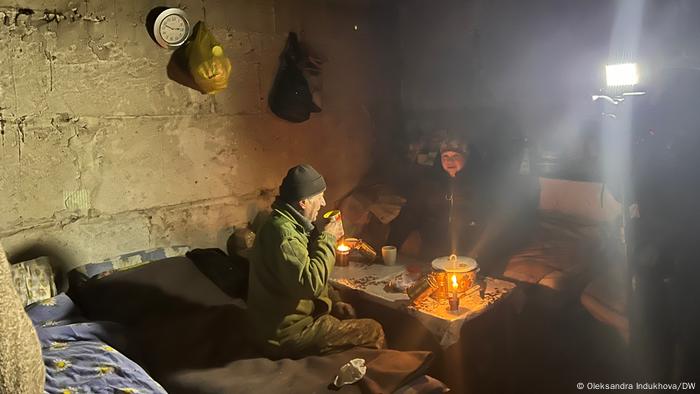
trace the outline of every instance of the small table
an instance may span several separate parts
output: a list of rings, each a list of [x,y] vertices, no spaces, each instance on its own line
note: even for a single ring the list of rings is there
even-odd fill
[[[405,266],[401,264],[390,266],[375,264],[368,265],[351,261],[348,266],[336,266],[331,275],[331,283],[339,289],[348,289],[356,291],[369,301],[379,303],[394,309],[402,309],[419,320],[437,339],[443,348],[447,348],[459,341],[461,329],[464,323],[479,316],[510,295],[516,286],[514,283],[490,277],[485,277],[486,289],[482,298],[478,291],[470,292],[460,297],[460,307],[457,312],[448,311],[447,300],[439,301],[429,297],[416,305],[410,305],[409,297],[404,293],[386,292],[385,287],[390,281],[405,271]]]

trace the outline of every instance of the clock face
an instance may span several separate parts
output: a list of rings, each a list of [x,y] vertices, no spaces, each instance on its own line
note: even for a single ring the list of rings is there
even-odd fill
[[[172,45],[181,42],[187,36],[188,28],[188,24],[181,15],[173,14],[164,18],[160,25],[160,34],[167,43]]]
[[[171,8],[162,12],[157,18],[155,22],[154,29],[155,37],[158,44],[166,48],[171,48],[176,47],[184,43],[190,34],[190,26],[185,14],[181,9]]]

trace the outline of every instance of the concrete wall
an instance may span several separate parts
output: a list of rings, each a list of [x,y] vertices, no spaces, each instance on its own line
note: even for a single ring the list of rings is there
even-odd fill
[[[197,247],[223,247],[234,226],[244,225],[262,207],[268,206],[285,171],[294,164],[307,161],[325,174],[329,185],[328,196],[332,202],[350,190],[364,174],[372,157],[371,145],[380,128],[374,116],[381,113],[382,122],[388,122],[393,96],[386,25],[382,24],[382,12],[371,8],[370,2],[298,1],[258,0],[185,0],[180,2],[87,0],[83,1],[26,1],[0,1],[0,185],[0,236],[12,259],[48,253],[66,268],[125,252],[164,245],[187,244]],[[193,23],[203,19],[221,42],[234,67],[227,91],[214,95],[203,95],[167,78],[166,68],[172,52],[156,46],[145,30],[146,15],[152,8],[163,5],[184,7]],[[292,124],[275,117],[267,107],[266,98],[278,65],[278,58],[289,30],[303,31],[301,38],[326,60],[322,76],[323,111],[302,124]],[[59,22],[44,20],[46,9],[67,17]]]
[[[537,0],[524,2],[515,0],[485,0],[429,2],[414,0],[401,3],[400,24],[402,43],[403,86],[402,95],[404,108],[408,111],[450,111],[454,113],[470,108],[496,108],[500,113],[515,116],[523,129],[535,133],[546,127],[565,127],[572,113],[584,113],[579,109],[590,103],[590,95],[600,87],[599,71],[607,58],[614,3],[599,1],[592,2]]]

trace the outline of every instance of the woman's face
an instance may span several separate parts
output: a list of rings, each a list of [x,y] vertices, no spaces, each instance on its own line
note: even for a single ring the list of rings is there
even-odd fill
[[[458,172],[463,169],[465,162],[464,155],[458,152],[450,151],[446,151],[441,154],[441,161],[442,167],[451,177],[455,177]]]

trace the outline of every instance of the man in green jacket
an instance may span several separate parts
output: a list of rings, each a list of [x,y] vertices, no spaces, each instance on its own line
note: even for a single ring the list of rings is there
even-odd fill
[[[325,206],[324,194],[326,183],[322,176],[310,165],[298,165],[289,170],[279,189],[279,195],[273,204],[271,215],[260,227],[252,250],[249,281],[248,310],[253,337],[270,358],[299,357],[316,354],[326,354],[356,346],[383,348],[385,344],[384,332],[380,324],[372,319],[352,319],[340,320],[336,317],[355,317],[351,306],[337,300],[329,287],[329,280],[335,261],[335,245],[337,240],[344,235],[341,222],[328,222],[320,232],[313,224],[321,207]]]

